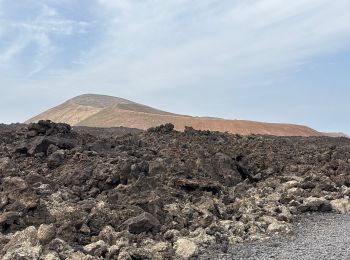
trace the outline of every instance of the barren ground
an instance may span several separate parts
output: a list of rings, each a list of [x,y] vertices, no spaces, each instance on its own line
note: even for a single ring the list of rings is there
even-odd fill
[[[72,128],[68,125],[42,121],[37,124],[25,125],[0,125],[0,259],[6,260],[29,259],[119,259],[195,259],[201,256],[201,249],[207,252],[228,253],[228,259],[233,256],[244,259],[257,253],[265,258],[272,252],[270,244],[256,242],[278,234],[286,235],[293,231],[293,226],[302,214],[313,212],[320,213],[337,212],[350,213],[350,140],[346,138],[308,137],[239,136],[226,133],[203,131],[186,128],[184,132],[176,132],[171,124],[164,125],[144,131],[123,128],[106,129]],[[319,222],[321,229],[304,229],[311,234],[302,239],[298,236],[294,244],[281,239],[275,252],[284,252],[283,257],[292,257],[301,244],[316,243],[312,236],[324,237],[321,242],[331,244],[321,244],[318,253],[306,246],[302,248],[304,256],[320,253],[330,252],[335,242],[339,247],[334,250],[335,257],[342,246],[336,240],[340,230],[322,232],[322,227],[338,226],[336,221]]]

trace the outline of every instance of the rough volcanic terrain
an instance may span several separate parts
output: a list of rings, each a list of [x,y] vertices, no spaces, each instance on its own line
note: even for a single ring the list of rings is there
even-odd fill
[[[308,212],[332,212],[346,213],[350,211],[350,140],[346,138],[314,137],[300,137],[244,136],[205,131],[197,131],[187,127],[184,132],[174,131],[171,123],[144,131],[125,134],[114,134],[112,130],[75,131],[68,125],[42,121],[28,126],[18,125],[0,125],[0,259],[166,259],[197,259],[204,250],[214,247],[224,253],[239,244],[259,240],[277,234],[284,234],[291,231],[293,221],[301,214]]]
[[[49,120],[57,122],[66,123],[75,126],[102,127],[120,127],[120,126],[145,130],[152,127],[167,123],[171,123],[175,125],[175,130],[183,131],[187,125],[199,130],[207,130],[234,133],[245,135],[256,134],[283,136],[320,136],[324,134],[303,125],[272,123],[259,122],[242,120],[229,120],[217,118],[198,117],[176,114],[163,111],[124,99],[110,96],[91,94],[84,94],[71,99],[28,120],[27,123],[34,122],[41,120]]]

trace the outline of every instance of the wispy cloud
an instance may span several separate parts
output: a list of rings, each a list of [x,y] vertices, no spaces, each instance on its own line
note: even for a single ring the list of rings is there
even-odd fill
[[[338,51],[347,47],[350,31],[350,9],[348,0],[329,1],[325,0],[303,0],[287,3],[278,0],[250,1],[184,0],[171,1],[149,0],[140,1],[128,0],[97,0],[102,16],[108,17],[104,34],[91,51],[86,52],[82,59],[71,61],[77,64],[86,64],[79,70],[70,72],[66,80],[72,80],[72,74],[81,79],[85,74],[97,79],[104,78],[106,82],[116,85],[121,82],[135,88],[142,86],[148,88],[179,86],[184,81],[193,83],[210,78],[225,78],[234,82],[238,82],[248,76],[264,74],[294,67],[315,55]],[[51,1],[42,1],[40,14],[30,21],[8,21],[9,28],[18,32],[18,36],[4,49],[3,59],[10,60],[28,45],[35,42],[39,50],[34,61],[43,69],[48,65],[50,58],[60,58],[54,56],[56,47],[60,47],[55,41],[56,35],[74,35],[88,32],[89,22],[64,19],[58,11],[47,4]],[[87,75],[86,82],[92,82]],[[121,73],[112,73],[117,70]]]
[[[89,64],[79,74],[80,79],[86,72],[91,78],[104,79],[104,84],[116,85],[121,84],[137,90],[141,88],[153,90],[158,88],[203,85],[209,80],[215,81],[224,78],[230,87],[234,84],[244,84],[246,79],[296,67],[314,56],[347,49],[350,32],[350,9],[348,0],[331,1],[325,0],[305,0],[290,2],[275,0],[253,1],[231,1],[199,0],[163,1],[157,0],[135,1],[123,1],[100,0],[100,4],[105,7],[105,14],[110,16],[110,23],[104,39],[91,54]]]
[[[59,14],[55,8],[49,6],[44,2],[31,3],[36,7],[36,12],[30,13],[29,19],[22,19],[15,17],[11,17],[11,13],[7,14],[0,12],[0,19],[1,23],[0,34],[0,38],[5,44],[0,45],[0,68],[9,70],[11,68],[16,74],[16,70],[22,76],[26,76],[30,77],[49,67],[50,63],[56,58],[58,48],[62,47],[56,42],[63,36],[67,37],[73,35],[87,33],[89,25],[89,22],[71,20],[63,17]],[[0,10],[12,4],[5,0],[0,3]],[[22,67],[23,63],[27,63],[31,61],[23,71]]]
[[[95,0],[91,1],[75,0],[68,1],[46,0],[41,1],[27,0],[23,1],[22,7],[32,7],[27,13],[29,18],[8,16],[12,13],[6,9],[18,1],[0,0],[0,85],[11,84],[17,89],[30,89],[35,97],[45,94],[43,90],[50,87],[50,94],[54,93],[53,103],[79,93],[90,92],[100,92],[139,99],[146,96],[151,104],[158,104],[167,93],[172,93],[178,108],[184,93],[192,97],[206,93],[212,96],[217,93],[228,96],[248,87],[254,91],[281,83],[281,78],[287,78],[291,72],[305,69],[305,65],[327,55],[350,51],[350,0],[304,0],[292,1],[270,0],[176,0],[169,1],[159,0]],[[18,3],[16,8],[11,8],[12,12],[17,13]],[[190,100],[198,103],[200,99]],[[7,75],[17,75],[11,78]]]

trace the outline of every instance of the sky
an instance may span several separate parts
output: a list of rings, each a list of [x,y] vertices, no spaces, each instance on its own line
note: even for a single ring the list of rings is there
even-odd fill
[[[350,5],[350,0],[298,0],[292,1],[270,0],[51,0],[0,0],[0,123],[21,122],[43,111],[79,94],[94,93],[121,97],[171,112],[201,116],[213,116],[225,118],[303,124],[321,131],[350,132]]]

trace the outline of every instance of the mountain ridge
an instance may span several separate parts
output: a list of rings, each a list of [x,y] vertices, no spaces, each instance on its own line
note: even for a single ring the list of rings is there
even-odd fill
[[[190,126],[199,130],[206,130],[235,133],[244,135],[253,134],[273,135],[282,136],[322,136],[323,134],[307,126],[292,124],[274,123],[258,122],[246,120],[233,120],[211,117],[195,117],[186,115],[182,115],[164,111],[128,100],[122,98],[104,95],[90,94],[84,94],[70,99],[65,102],[42,113],[26,121],[26,123],[36,122],[40,120],[47,119],[57,122],[67,123],[76,126],[103,127],[119,127],[119,126],[143,129],[147,129],[151,127],[166,123],[173,123],[176,130],[184,130],[185,126]]]

